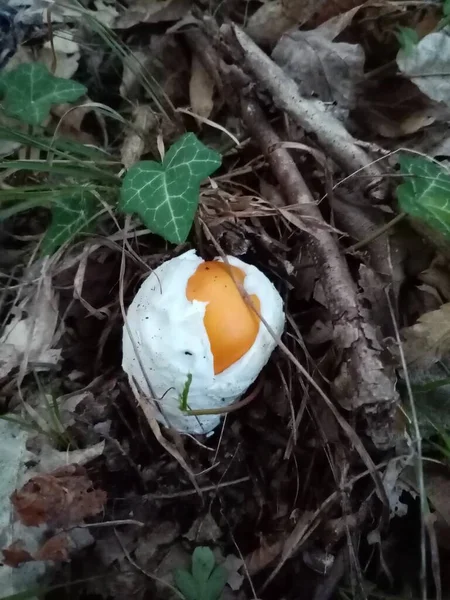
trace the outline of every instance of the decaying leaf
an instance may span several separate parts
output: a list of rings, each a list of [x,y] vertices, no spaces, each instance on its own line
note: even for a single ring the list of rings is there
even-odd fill
[[[404,342],[403,346],[407,363],[425,369],[440,360],[450,352],[450,303],[446,303],[437,310],[426,313],[419,318],[417,323],[402,330],[402,335]]]
[[[157,122],[157,117],[153,109],[149,105],[141,104],[134,109],[132,114],[133,122],[133,127],[125,137],[121,151],[121,158],[125,168],[129,169],[133,164],[137,162],[146,151],[148,147],[148,141],[150,132],[155,129]]]
[[[356,98],[356,86],[363,80],[364,52],[361,45],[333,42],[336,32],[324,26],[312,31],[298,31],[284,35],[276,46],[272,54],[273,59],[297,84],[303,97],[308,97],[313,94],[325,102],[335,102],[343,108],[351,108],[355,106]]]
[[[191,526],[188,532],[184,535],[187,539],[196,543],[197,544],[201,544],[211,542],[216,542],[222,535],[221,530],[215,521],[212,515],[208,512],[207,514],[196,519]]]
[[[189,9],[191,4],[191,0],[133,0],[129,8],[119,16],[116,25],[117,28],[129,28],[140,23],[156,23],[168,21],[175,21],[185,16]]]
[[[18,568],[25,562],[41,561],[64,562],[69,561],[69,539],[66,533],[60,533],[48,539],[37,552],[33,555],[25,548],[21,540],[16,541],[8,547],[2,550],[4,564],[13,568]]]
[[[12,495],[11,499],[19,519],[25,526],[38,526],[42,524],[57,524],[67,526],[81,522],[86,518],[97,514],[102,511],[106,500],[106,493],[102,490],[93,490],[93,485],[84,468],[78,465],[68,465],[45,475],[37,475],[31,478],[20,490],[16,490]]]
[[[438,102],[442,102],[450,107],[450,37],[448,29],[427,35],[409,50],[400,49],[397,56],[397,63],[401,72],[408,77],[428,96]]]
[[[244,576],[239,572],[244,563],[242,559],[232,554],[227,555],[224,561],[220,563],[227,573],[227,583],[234,592],[240,589],[244,580]]]
[[[6,326],[0,338],[0,379],[6,376],[13,369],[19,366],[25,358],[31,366],[35,365],[41,368],[56,364],[62,351],[51,348],[55,341],[55,335],[58,319],[58,298],[53,289],[49,277],[44,277],[38,288],[21,302],[14,317]]]
[[[8,547],[2,550],[3,557],[2,561],[4,565],[14,568],[19,567],[22,563],[30,562],[34,560],[31,554],[23,547],[23,543],[21,540],[17,540]]]
[[[66,533],[60,533],[48,539],[35,555],[35,560],[59,562],[67,562],[69,559],[69,550],[70,544],[69,539]]]
[[[265,2],[258,8],[250,18],[247,26],[246,31],[251,38],[260,45],[268,45],[275,44],[283,33],[292,27],[298,24],[297,19],[287,13],[284,9],[282,0],[272,0],[274,1]]]
[[[210,116],[214,105],[213,99],[214,91],[214,82],[200,61],[196,54],[193,55],[191,69],[191,75],[189,87],[190,100],[192,109],[194,113],[202,117],[207,118]]]

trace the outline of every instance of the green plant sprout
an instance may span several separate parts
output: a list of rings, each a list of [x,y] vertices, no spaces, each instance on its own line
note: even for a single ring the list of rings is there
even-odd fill
[[[192,381],[192,374],[188,373],[186,382],[182,391],[179,397],[179,407],[181,411],[187,411],[189,408],[187,401],[190,388]]]
[[[0,221],[36,206],[47,206],[51,212],[51,224],[42,242],[41,255],[50,255],[76,235],[92,232],[101,209],[100,197],[108,199],[123,213],[136,213],[148,229],[172,243],[183,243],[189,234],[198,205],[201,182],[221,165],[221,156],[201,143],[193,133],[187,133],[170,147],[161,163],[154,161],[142,161],[131,167],[122,181],[114,171],[120,169],[120,163],[106,160],[107,154],[83,145],[42,135],[34,130],[48,117],[53,104],[78,100],[88,90],[76,81],[54,77],[42,63],[28,63],[0,75],[0,97],[4,114],[35,128],[27,133],[4,126],[0,127],[0,139],[17,142],[46,151],[49,159],[43,161],[17,160],[2,161],[0,168],[35,171],[67,177],[66,184],[34,186],[0,191]]]
[[[174,574],[175,584],[186,600],[219,600],[225,586],[227,579],[227,571],[222,567],[216,565],[216,561],[212,551],[207,547],[197,547],[192,554],[191,570],[177,569]]]

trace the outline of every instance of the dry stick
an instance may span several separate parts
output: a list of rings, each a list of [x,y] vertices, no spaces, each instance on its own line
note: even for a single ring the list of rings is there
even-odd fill
[[[393,218],[389,221],[377,229],[372,233],[364,239],[359,241],[348,248],[345,251],[347,254],[352,253],[360,249],[374,241],[392,228],[396,225],[406,217],[406,213],[403,212],[398,214]]]
[[[230,269],[229,273],[247,304],[256,314],[280,348],[293,364],[301,375],[307,380],[316,391],[325,403],[328,408],[332,413],[339,425],[352,443],[369,470],[374,482],[379,497],[383,504],[381,522],[381,528],[388,522],[389,516],[389,503],[384,486],[377,471],[372,459],[358,436],[342,416],[322,389],[284,343],[281,339],[273,330],[262,315],[257,311],[249,296],[242,285],[237,282]],[[214,245],[226,264],[230,266],[227,258],[204,222],[203,225],[208,234],[208,238]],[[281,568],[282,564],[289,558],[290,554],[288,552],[283,554],[282,560],[277,567],[276,572]],[[296,526],[290,537],[296,538],[298,531]],[[270,577],[275,577],[275,572]]]
[[[429,515],[429,509],[427,504],[423,465],[422,446],[422,439],[420,430],[415,402],[410,380],[408,367],[405,356],[399,329],[388,290],[385,290],[387,301],[389,305],[395,333],[395,337],[399,351],[400,361],[404,374],[404,379],[410,404],[411,414],[417,454],[416,459],[416,473],[419,492],[420,504],[420,529],[421,551],[420,576],[421,590],[422,600],[427,600],[426,571],[426,516]],[[437,591],[439,595],[441,590],[440,578],[436,582]]]
[[[175,499],[188,496],[194,495],[198,492],[195,490],[182,490],[184,491],[176,492],[172,493],[162,494],[151,493],[142,495],[140,498],[146,500],[154,500],[154,501]],[[205,493],[213,491],[217,491],[219,489],[231,486],[250,481],[250,476],[245,476],[240,478],[233,480],[222,482],[208,486],[199,488],[201,492]]]
[[[284,148],[279,147],[280,140],[270,126],[258,104],[250,100],[242,99],[242,114],[247,127],[266,155],[273,171],[281,186],[289,203],[301,205],[303,215],[313,217],[308,222],[309,237],[308,242],[309,250],[321,276],[321,282],[327,301],[327,305],[334,328],[334,340],[343,357],[340,372],[332,384],[335,397],[343,407],[352,410],[363,407],[370,426],[372,417],[376,417],[373,429],[368,432],[377,447],[392,446],[394,438],[393,427],[395,410],[398,400],[393,377],[387,377],[388,370],[382,362],[377,351],[371,347],[368,338],[376,339],[376,333],[372,325],[364,321],[361,315],[355,284],[351,277],[347,264],[342,256],[333,236],[326,229],[315,225],[323,220],[320,210],[314,203],[312,197],[291,156]],[[386,416],[390,419],[388,431],[379,430],[376,419],[382,409],[386,411]]]
[[[304,129],[315,134],[321,147],[333,158],[336,163],[349,173],[364,167],[366,173],[376,179],[381,178],[381,172],[376,164],[369,166],[371,160],[365,151],[357,145],[356,140],[352,137],[341,123],[327,111],[325,105],[320,101],[303,98],[300,94],[297,84],[253,42],[249,36],[235,25],[233,31],[244,52],[246,65],[250,68],[256,77],[270,93],[276,105],[288,114]]]

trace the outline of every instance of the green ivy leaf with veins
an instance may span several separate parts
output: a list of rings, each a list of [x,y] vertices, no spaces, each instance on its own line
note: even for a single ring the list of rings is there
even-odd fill
[[[224,568],[216,565],[215,557],[209,547],[197,547],[193,553],[191,571],[183,570],[176,570],[174,576],[176,585],[187,600],[218,600],[223,592],[227,579],[227,573]]]
[[[25,123],[35,126],[41,124],[48,115],[53,104],[77,101],[87,91],[86,87],[78,82],[53,76],[42,63],[28,63],[20,65],[11,71],[0,74],[0,92],[3,97],[3,109],[8,116],[18,119]]]
[[[221,155],[201,143],[193,133],[187,133],[171,146],[161,163],[153,161],[142,161],[132,166],[124,177],[120,194],[119,207],[125,214],[137,213],[148,229],[173,243],[181,243],[185,241],[191,228],[199,200],[200,185],[203,180],[214,172],[221,164]]]
[[[441,232],[450,241],[450,171],[442,165],[432,160],[421,157],[416,157],[404,154],[400,156],[399,161],[401,173],[404,177],[404,182],[397,187],[397,196],[402,211],[423,221],[431,227]]]
[[[87,189],[81,189],[69,195],[65,199],[60,199],[52,205],[52,219],[51,224],[44,237],[41,247],[41,252],[44,256],[53,254],[59,247],[76,235],[82,233],[88,233],[92,231],[94,226],[94,218],[98,210],[98,202],[92,193]]]

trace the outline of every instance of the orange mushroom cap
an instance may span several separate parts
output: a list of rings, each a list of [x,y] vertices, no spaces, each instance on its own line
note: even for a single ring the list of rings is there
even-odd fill
[[[187,299],[207,302],[204,318],[204,324],[209,340],[214,363],[214,373],[219,374],[240,359],[252,346],[258,334],[260,323],[258,316],[245,301],[234,281],[233,277],[239,284],[243,284],[246,274],[239,268],[216,261],[208,261],[200,264],[194,274],[189,278],[186,290]],[[256,295],[249,295],[256,310],[260,313],[260,301]]]

